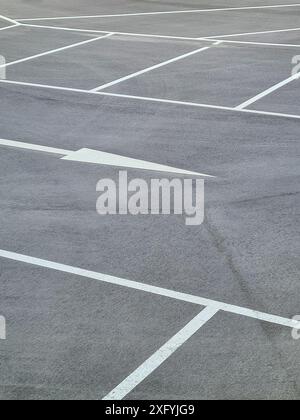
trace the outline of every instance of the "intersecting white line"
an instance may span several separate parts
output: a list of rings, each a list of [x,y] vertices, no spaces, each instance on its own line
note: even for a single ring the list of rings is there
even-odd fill
[[[94,30],[84,29],[72,28],[68,27],[52,26],[46,25],[30,24],[22,23],[21,26],[26,27],[40,28],[47,29],[59,30],[66,31],[80,32],[87,33],[100,33],[104,34],[111,33],[108,31]]]
[[[300,5],[299,3],[297,4],[268,5],[256,6],[232,7],[227,8],[203,9],[195,9],[172,11],[143,12],[132,13],[114,14],[99,15],[95,15],[71,16],[50,17],[35,18],[17,19],[19,22],[28,21],[58,20],[73,19],[86,19],[99,18],[122,17],[129,17],[153,15],[179,14],[205,13],[217,12],[224,11],[224,12],[231,11],[262,9],[284,8],[293,7],[299,7]]]
[[[113,35],[113,33],[109,33],[105,35],[100,37],[99,37],[83,41],[63,47],[56,49],[48,51],[32,56],[21,59],[8,63],[1,65],[0,64],[0,68],[5,68],[14,65],[29,61],[35,59],[52,54],[53,54],[67,50],[73,48],[84,45],[103,39],[107,38]]]
[[[12,25],[1,28],[0,27],[0,31],[2,31],[17,27],[22,26],[19,24],[14,24]]]
[[[222,43],[241,44],[249,45],[266,46],[288,47],[295,48],[300,48],[299,44],[274,43],[262,42],[255,42],[235,40],[219,39],[211,36],[207,37],[189,37],[179,36],[165,35],[149,34],[124,32],[112,31],[116,35],[121,35],[135,37],[140,37],[151,38],[176,40],[189,41],[222,41]],[[22,24],[22,26],[27,27],[39,28],[57,30],[76,32],[90,33],[109,33],[108,31],[104,31],[92,29],[82,29],[66,27],[44,25],[28,24]],[[271,32],[288,31],[296,31],[300,30],[300,28],[293,29],[274,31]],[[269,31],[265,31],[260,34],[270,33]],[[229,37],[233,37],[238,35],[229,35]],[[250,35],[248,34],[242,34],[245,35]]]
[[[292,328],[300,328],[300,322],[293,319],[284,318],[279,316],[269,314],[246,308],[233,305],[218,301],[180,292],[143,283],[129,280],[79,268],[46,260],[25,255],[0,249],[0,257],[3,258],[41,267],[58,271],[103,282],[149,293],[203,306],[208,307],[213,307],[218,310],[244,316],[259,320]]]
[[[251,114],[274,117],[279,117],[293,119],[300,119],[300,115],[292,114],[288,114],[264,111],[255,110],[251,109],[238,109],[235,107],[230,107],[206,104],[190,102],[187,102],[158,98],[137,96],[105,92],[92,92],[87,90],[72,88],[48,85],[39,84],[24,82],[5,80],[0,79],[0,84],[18,85],[21,86],[41,88],[51,90],[70,92],[82,94],[100,95],[104,96],[128,99],[149,102],[193,107],[198,108],[210,109]]]
[[[208,50],[214,46],[220,45],[222,41],[218,41],[213,44],[213,45],[194,50],[190,52],[176,57],[158,64],[139,71],[113,81],[102,85],[96,88],[91,90],[91,92],[98,92],[107,88],[123,82],[139,76],[152,71],[176,62],[205,51]]]
[[[280,88],[285,86],[295,80],[299,79],[300,77],[300,73],[297,73],[292,76],[275,85],[259,94],[248,100],[236,107],[237,110],[242,110],[253,104],[258,101],[272,93],[280,89]]]
[[[0,19],[2,19],[11,23],[17,26],[18,25],[20,25],[18,24],[20,23],[15,20],[5,16],[1,15],[0,14]]]
[[[132,373],[114,389],[102,400],[121,400],[127,396],[130,392],[140,384],[169,358],[183,345],[201,328],[219,312],[219,309],[212,306],[208,306],[203,310],[165,344],[143,363]]]

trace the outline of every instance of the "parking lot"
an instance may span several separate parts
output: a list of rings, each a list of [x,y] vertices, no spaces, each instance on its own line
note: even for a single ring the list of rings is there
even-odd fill
[[[184,399],[266,399],[297,400],[300,396],[300,341],[292,338],[292,331],[300,325],[292,318],[300,314],[299,252],[300,110],[299,100],[300,44],[300,5],[281,0],[186,1],[78,0],[31,2],[2,0],[0,11],[0,54],[5,59],[0,66],[0,265],[0,315],[6,318],[6,340],[0,340],[0,399],[117,399]],[[186,226],[182,215],[100,215],[96,213],[97,183],[100,179],[117,179],[122,164],[102,164],[98,152],[129,158],[127,169],[130,179],[173,178],[171,173],[145,170],[144,165],[132,166],[132,158],[205,175],[205,222],[198,226]],[[94,163],[90,163],[82,153],[87,148]]]

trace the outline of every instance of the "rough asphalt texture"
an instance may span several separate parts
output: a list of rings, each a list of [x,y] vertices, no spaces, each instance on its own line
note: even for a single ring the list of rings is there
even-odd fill
[[[53,155],[4,147],[0,148],[0,248],[6,250],[192,294],[290,318],[300,313],[299,212],[300,151],[299,120],[135,100],[4,84],[0,84],[0,138],[74,150],[85,147],[214,175],[215,179],[206,182],[206,216],[204,225],[188,228],[181,216],[99,216],[96,212],[96,184],[100,178],[118,179],[118,168],[64,161]],[[0,258],[0,314],[7,318],[7,341],[0,340],[0,399],[101,399],[192,319],[203,308],[189,304]],[[290,329],[231,314],[220,312],[156,371],[126,397],[133,399],[300,399],[300,345],[292,338]],[[107,89],[108,92],[234,107],[292,75],[292,57],[300,54],[299,48],[245,45],[224,43],[199,54]],[[116,35],[111,38],[7,68],[7,78],[11,80],[84,89],[90,89],[198,48],[212,45],[207,41],[175,40]],[[294,8],[179,15],[165,15],[53,21],[42,21],[46,25],[110,31],[197,37],[300,27],[300,7]],[[32,2],[1,0],[1,14],[14,18],[29,18],[200,9],[250,5],[248,1],[171,1],[87,0]],[[0,32],[0,53],[10,62],[92,38],[96,34],[20,27]],[[250,106],[257,110],[299,114],[298,80]],[[300,31],[233,38],[244,41],[300,44]],[[129,177],[151,179],[149,172],[129,170]],[[290,4],[288,0],[265,0],[263,4]],[[262,1],[252,1],[250,6],[261,5]]]

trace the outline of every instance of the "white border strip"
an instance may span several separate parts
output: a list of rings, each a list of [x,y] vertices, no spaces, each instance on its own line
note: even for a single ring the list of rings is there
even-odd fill
[[[103,39],[107,38],[113,35],[113,33],[110,33],[103,36],[83,41],[63,47],[42,53],[32,56],[1,65],[0,64],[0,68],[5,68],[14,65],[29,61],[35,59],[45,56],[63,51],[94,42]]]
[[[205,51],[208,50],[214,46],[216,46],[222,43],[222,41],[217,41],[212,45],[191,51],[191,52],[185,54],[163,62],[126,76],[100,86],[96,88],[91,90],[91,92],[98,92],[105,89],[123,82],[139,76],[165,66],[176,62]]]
[[[37,266],[62,272],[90,279],[96,280],[100,282],[107,283],[145,292],[174,299],[207,307],[213,307],[218,310],[244,316],[258,320],[276,324],[287,327],[300,329],[300,322],[295,320],[269,314],[246,308],[228,304],[226,303],[180,292],[143,283],[129,280],[79,268],[29,256],[0,249],[0,257],[15,261]]]
[[[210,320],[218,313],[218,309],[212,307],[207,307],[202,311],[157,351],[150,357],[131,374],[121,383],[106,396],[102,400],[122,400],[135,388],[141,383],[165,362],[169,358]]]
[[[173,100],[164,99],[149,97],[145,97],[121,94],[105,92],[92,92],[87,90],[63,87],[47,85],[22,82],[7,80],[1,80],[0,78],[0,83],[21,86],[41,88],[52,90],[85,94],[100,95],[104,96],[128,99],[133,100],[137,100],[156,103],[170,104],[174,105],[189,106],[199,108],[219,110],[251,114],[259,115],[264,116],[279,117],[291,119],[300,119],[300,115],[292,114],[288,114],[264,111],[245,109],[240,110],[235,107],[230,107],[206,104],[190,102],[186,102]]]
[[[204,9],[195,9],[172,11],[143,12],[132,13],[114,14],[98,15],[94,15],[72,16],[50,17],[18,19],[19,22],[33,21],[54,20],[60,20],[81,19],[104,18],[126,17],[145,16],[157,15],[180,14],[203,13],[207,13],[225,11],[223,12],[232,11],[248,10],[263,9],[286,8],[293,7],[299,7],[300,5],[299,3],[297,4],[268,5],[256,6],[234,7],[226,8]]]
[[[299,79],[300,77],[300,73],[298,73],[294,75],[275,85],[243,103],[236,107],[237,110],[243,110],[253,104],[272,93],[280,89],[280,88],[285,86],[295,80]]]

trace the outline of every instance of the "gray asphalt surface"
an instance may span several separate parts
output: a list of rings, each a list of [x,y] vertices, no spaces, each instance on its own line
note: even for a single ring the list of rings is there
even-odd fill
[[[265,114],[269,112],[300,115],[297,79],[249,107],[262,115],[127,98],[0,83],[0,138],[76,151],[84,147],[217,176],[206,182],[205,221],[201,226],[186,227],[182,216],[99,216],[96,212],[96,183],[103,178],[117,179],[119,168],[65,161],[55,155],[0,146],[0,249],[203,297],[288,318],[300,314],[299,211],[299,119]],[[23,263],[0,258],[0,313],[7,319],[7,340],[0,340],[0,399],[102,399],[200,312],[200,306]],[[299,341],[292,339],[290,328],[220,311],[161,366],[124,398],[131,399],[265,399],[298,400],[300,396],[299,363],[300,352]],[[291,76],[293,56],[300,55],[298,47],[234,44],[224,43],[192,56],[108,88],[104,92],[233,107]],[[196,49],[213,45],[211,41],[168,39],[116,34],[110,38],[7,67],[7,80],[88,90]],[[195,37],[300,27],[299,8],[198,13],[33,22],[53,26],[123,32]],[[2,1],[0,14],[14,18],[25,18],[109,14],[249,6],[247,1],[159,1],[100,0],[31,3]],[[93,38],[101,34],[26,27],[21,26],[0,32],[0,53],[10,62]],[[299,45],[300,31],[227,38],[233,40]],[[133,169],[128,171],[129,177],[150,180],[153,174]],[[291,3],[283,0],[252,1],[250,6]]]

